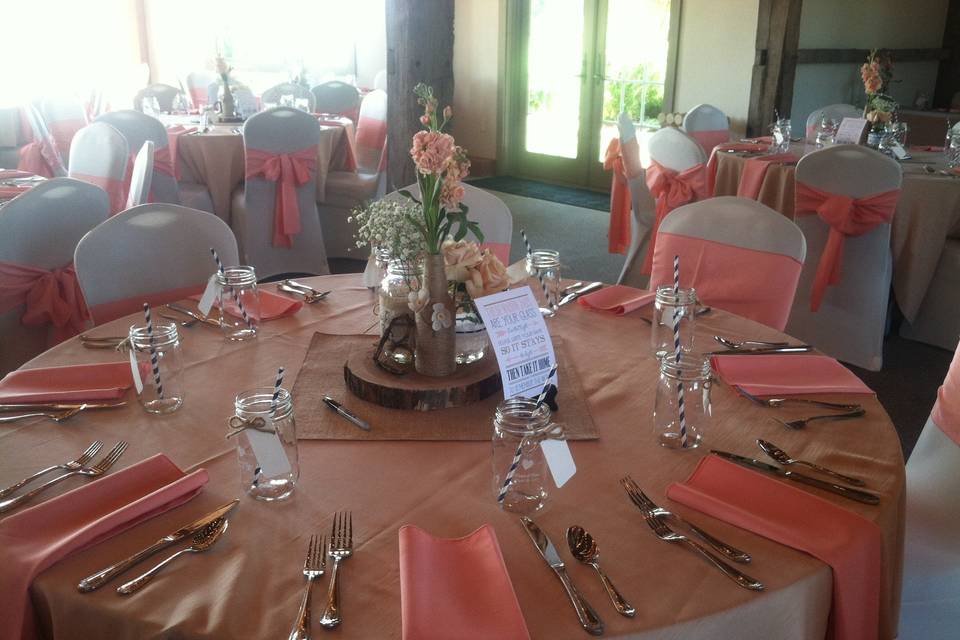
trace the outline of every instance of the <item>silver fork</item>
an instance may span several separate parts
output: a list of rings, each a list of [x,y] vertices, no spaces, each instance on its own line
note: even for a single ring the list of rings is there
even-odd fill
[[[303,574],[308,581],[304,592],[296,622],[289,635],[288,640],[309,640],[311,623],[311,594],[313,580],[323,575],[326,563],[327,545],[325,537],[321,536],[318,543],[317,535],[312,535],[309,541],[307,555],[304,563]]]
[[[45,411],[9,416],[4,416],[0,417],[0,423],[5,423],[17,421],[23,419],[35,417],[44,417],[59,423],[64,421],[83,411],[87,405],[81,405],[73,408],[61,411]]]
[[[0,514],[9,511],[30,500],[40,493],[66,479],[73,476],[80,475],[96,478],[106,473],[123,453],[129,445],[124,441],[120,441],[97,464],[90,468],[82,467],[61,475],[45,483],[31,491],[16,497],[0,501]]]
[[[700,554],[724,574],[740,586],[748,590],[761,591],[765,588],[762,583],[747,575],[730,565],[693,540],[675,532],[662,520],[649,513],[644,516],[647,524],[661,540],[682,545]]]
[[[695,525],[686,521],[679,516],[657,505],[643,492],[630,476],[626,476],[621,481],[629,496],[636,506],[643,512],[659,518],[671,519],[689,530],[715,549],[732,560],[739,563],[750,563],[752,559],[750,555],[721,541]]]
[[[857,418],[865,415],[866,411],[862,408],[846,413],[822,415],[818,415],[789,421],[785,421],[774,418],[772,419],[789,429],[796,430],[803,429],[809,422],[817,420],[839,420]]]
[[[337,512],[334,517],[329,548],[329,554],[333,561],[331,576],[328,588],[327,603],[320,621],[321,625],[328,629],[333,628],[340,624],[342,620],[339,607],[339,584],[338,580],[340,563],[351,556],[353,547],[352,534],[352,512]]]
[[[79,456],[74,460],[45,468],[7,487],[0,490],[0,497],[6,496],[39,477],[57,469],[61,469],[71,471],[81,468],[95,456],[102,447],[102,442],[98,440],[93,443]]]
[[[791,402],[801,404],[806,404],[847,411],[854,411],[863,407],[858,404],[851,404],[835,403],[824,401],[805,398],[772,398],[766,399],[760,398],[747,392],[740,385],[733,385],[738,392],[749,400],[761,406],[776,408],[780,408],[786,403]]]

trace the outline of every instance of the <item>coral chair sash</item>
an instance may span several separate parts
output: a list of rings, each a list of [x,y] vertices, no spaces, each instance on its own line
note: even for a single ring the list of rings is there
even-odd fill
[[[811,299],[811,311],[818,311],[827,287],[839,283],[844,239],[849,236],[859,236],[881,224],[891,222],[900,193],[899,189],[889,191],[857,199],[842,195],[821,191],[807,184],[796,181],[795,210],[797,215],[816,214],[831,227],[828,239],[820,258],[814,281]]]
[[[693,139],[697,141],[708,156],[716,146],[728,142],[730,137],[729,130],[708,130],[687,132]]]
[[[605,170],[613,172],[610,206],[610,223],[608,235],[608,252],[626,254],[629,250],[631,234],[631,200],[628,181],[623,159],[620,150],[620,139],[614,138],[610,142],[606,151],[603,166]]]
[[[53,325],[52,345],[84,331],[89,315],[72,265],[52,270],[0,261],[0,313],[4,313],[22,305],[26,308],[20,320],[26,326]]]
[[[176,178],[176,173],[170,148],[164,147],[162,148],[156,148],[154,154],[154,171],[172,177]],[[133,167],[133,161],[131,158],[130,166]]]
[[[938,395],[931,416],[935,424],[949,437],[960,446],[960,347],[958,347],[942,386],[938,389]]]
[[[55,168],[61,165],[51,139],[47,139],[28,143],[21,148],[18,153],[18,162],[17,169],[23,171],[49,178],[55,177],[56,173]]]
[[[72,173],[70,177],[92,184],[101,188],[108,194],[110,206],[110,213],[113,215],[125,209],[129,182],[129,179],[125,181],[108,177],[90,175],[86,174]]]
[[[708,197],[705,164],[698,164],[679,173],[664,167],[655,161],[652,161],[646,172],[646,183],[656,202],[656,217],[650,240],[650,247],[644,260],[641,273],[646,274],[650,273],[658,228],[669,212],[678,207]]]
[[[47,124],[50,134],[56,145],[63,158],[68,157],[69,151],[74,135],[88,123],[81,119],[69,119],[49,122]]]
[[[277,153],[251,148],[246,149],[246,178],[262,177],[267,180],[277,183],[274,216],[273,246],[292,248],[293,236],[301,231],[297,188],[309,182],[315,174],[318,148],[314,146],[290,153]]]

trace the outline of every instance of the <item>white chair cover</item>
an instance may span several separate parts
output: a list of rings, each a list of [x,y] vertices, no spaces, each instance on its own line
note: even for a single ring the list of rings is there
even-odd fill
[[[853,105],[840,103],[822,107],[811,112],[806,121],[805,132],[806,140],[810,142],[814,142],[816,137],[816,130],[824,116],[832,120],[839,125],[843,118],[849,117],[854,118],[862,117],[863,110]]]
[[[645,172],[629,179],[628,186],[630,191],[632,220],[631,229],[631,243],[617,283],[638,288],[647,288],[649,281],[649,276],[640,273],[644,257],[648,251],[651,232],[654,224],[656,203],[646,183]],[[636,129],[628,112],[622,112],[618,118],[618,128],[622,151],[624,144],[636,138]]]
[[[847,237],[843,248],[841,281],[835,285],[828,287],[818,312],[810,311],[810,295],[818,264],[831,228],[816,215],[798,215],[795,221],[805,235],[810,259],[804,265],[786,332],[845,362],[875,371],[882,368],[882,350],[892,272],[892,259],[890,247],[890,224],[882,224],[861,236]],[[856,145],[838,145],[813,152],[803,157],[797,165],[796,180],[825,192],[859,198],[901,188],[902,171],[896,161],[868,148]]]
[[[707,158],[704,151],[698,143],[685,132],[670,126],[659,130],[652,135],[648,142],[648,149],[651,160],[673,171],[682,172],[698,164],[705,163]]]
[[[24,105],[24,112],[31,130],[33,141],[49,140],[52,148],[50,155],[43,155],[53,173],[54,177],[62,177],[67,175],[67,168],[68,158],[64,158],[61,154],[54,138],[38,108],[32,104]]]
[[[103,189],[109,196],[111,212],[115,213],[121,210],[125,204],[127,190],[125,186],[126,175],[129,158],[129,146],[121,133],[106,122],[95,122],[80,130],[75,136],[71,146],[70,167],[70,177],[89,182]]]
[[[55,178],[41,183],[7,204],[0,215],[0,262],[7,262],[50,270],[67,266],[73,262],[74,250],[81,237],[109,217],[109,201],[104,191],[90,184],[69,178]],[[0,315],[0,377],[48,348],[49,327],[29,327],[21,324],[20,319],[24,311],[22,306]]]
[[[216,269],[209,250],[214,247],[225,265],[239,264],[236,240],[230,228],[218,217],[184,207],[163,203],[137,206],[112,217],[83,237],[75,249],[75,265],[88,307],[93,311],[99,305],[141,297],[146,298],[165,292],[203,285]]]
[[[292,95],[296,99],[306,99],[309,103],[309,112],[315,112],[315,101],[314,94],[307,88],[301,85],[293,83],[285,82],[274,86],[264,91],[261,96],[261,104],[272,103],[279,106],[282,95]]]
[[[308,182],[297,188],[301,231],[293,237],[293,248],[273,247],[275,199],[278,183],[265,180],[262,176],[247,179],[243,188],[234,193],[232,213],[232,224],[240,245],[244,263],[255,267],[258,277],[264,278],[283,273],[329,274],[323,236],[316,204],[316,168]],[[302,111],[283,106],[261,112],[248,119],[243,129],[244,149],[257,149],[275,153],[290,153],[319,144],[320,126],[315,117]]]
[[[183,93],[179,88],[169,85],[160,83],[156,83],[142,89],[135,95],[134,100],[133,109],[143,112],[143,99],[147,97],[156,97],[161,111],[168,112],[173,110],[175,100],[177,96]]]
[[[38,110],[54,140],[57,144],[57,148],[63,160],[68,160],[70,145],[73,135],[87,124],[87,115],[83,105],[79,101],[59,99],[42,98],[38,104]]]
[[[154,142],[147,140],[143,144],[134,161],[126,207],[130,208],[147,203],[150,192],[153,172],[154,154]]]
[[[937,346],[949,350],[956,350],[960,337],[960,260],[960,239],[948,238],[941,253],[935,272],[914,321],[910,323],[904,320],[900,328],[900,335],[906,338]]]
[[[383,91],[375,90],[364,96],[361,104],[356,134],[357,160],[361,172],[369,174],[376,174],[380,172],[382,156],[384,152],[387,134],[387,94]]]
[[[349,117],[357,117],[356,112],[361,102],[359,90],[353,85],[338,81],[329,81],[313,87],[311,91],[315,99],[315,111],[319,113],[340,114]]]
[[[387,73],[385,69],[380,69],[382,70],[378,71],[374,78],[373,84],[373,88],[377,90],[387,91]]]
[[[704,149],[705,153],[709,154],[715,145],[729,140],[729,119],[720,109],[708,104],[699,104],[688,111],[684,117],[682,125],[682,129],[688,133],[701,144]]]

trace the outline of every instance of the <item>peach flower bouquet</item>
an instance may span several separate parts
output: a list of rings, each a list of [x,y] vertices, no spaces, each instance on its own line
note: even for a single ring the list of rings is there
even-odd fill
[[[893,120],[893,115],[898,107],[897,103],[885,93],[893,77],[893,67],[891,57],[876,50],[872,50],[868,56],[867,61],[859,68],[866,95],[866,105],[864,109],[864,116],[871,124],[871,130],[883,130],[886,124]]]

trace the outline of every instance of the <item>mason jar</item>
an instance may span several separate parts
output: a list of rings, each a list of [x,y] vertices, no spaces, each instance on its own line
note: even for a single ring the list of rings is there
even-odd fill
[[[217,281],[220,287],[219,298],[219,308],[221,329],[226,339],[239,341],[256,338],[261,318],[261,305],[255,270],[252,266],[224,267],[222,272],[217,272]]]
[[[235,431],[241,483],[245,491],[254,498],[266,501],[283,500],[291,495],[299,476],[298,451],[295,419],[291,393],[281,387],[274,402],[274,390],[268,386],[239,393],[235,399],[235,415],[230,421],[230,425]]]
[[[693,348],[696,319],[697,298],[695,288],[681,288],[675,293],[672,285],[662,285],[657,288],[653,314],[651,336],[651,349],[656,358],[661,359],[666,353],[675,353],[674,328],[675,322],[679,323],[680,345],[683,352],[691,352]]]
[[[174,412],[182,405],[184,397],[183,372],[183,357],[176,323],[161,321],[153,323],[152,334],[145,325],[134,325],[130,327],[129,334],[131,366],[136,368],[134,375],[138,376],[140,382],[137,386],[138,399],[147,413],[164,414]]]
[[[540,305],[540,311],[544,316],[551,317],[556,314],[560,297],[561,283],[561,265],[558,251],[550,250],[532,251],[527,260],[527,272],[538,280],[537,286],[533,287],[536,297]]]
[[[709,358],[695,354],[682,354],[679,361],[670,354],[660,360],[660,371],[653,416],[654,430],[661,445],[668,448],[690,449],[699,447],[711,418],[710,390],[711,386],[711,370]]]
[[[546,404],[537,405],[535,400],[520,397],[516,397],[501,402],[495,411],[492,447],[493,487],[495,499],[503,510],[531,516],[544,507],[549,497],[548,480],[550,473],[540,443],[550,438],[557,426],[552,422],[551,411]]]
[[[405,317],[410,321],[406,328],[394,328],[391,338],[384,346],[384,354],[401,364],[412,364],[415,344],[415,315],[409,305],[411,293],[418,291],[421,285],[422,266],[418,263],[410,263],[398,260],[391,260],[387,264],[386,273],[379,286],[379,313],[380,333],[381,337],[396,317]],[[405,341],[405,346],[397,348],[395,343]]]

